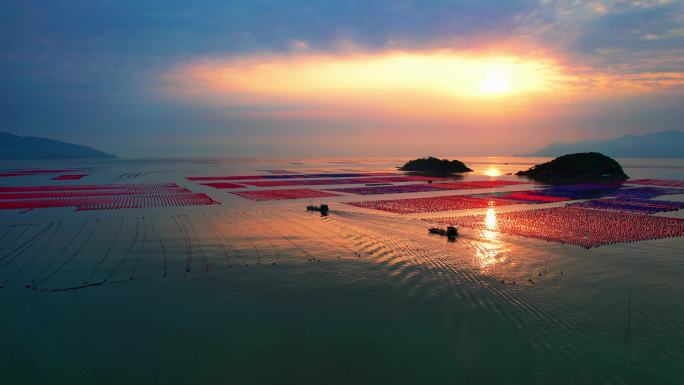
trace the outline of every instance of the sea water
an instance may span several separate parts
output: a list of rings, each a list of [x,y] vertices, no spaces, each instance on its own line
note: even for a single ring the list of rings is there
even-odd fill
[[[221,205],[91,211],[69,208],[1,211],[0,255],[0,295],[0,384],[631,384],[680,384],[684,382],[684,238],[676,238],[603,246],[592,250],[494,232],[463,229],[455,242],[427,234],[427,224],[420,219],[446,214],[400,215],[356,208],[341,202],[500,191],[504,189],[361,196],[346,194],[335,198],[255,202],[184,179],[189,176],[338,172],[395,172],[404,159],[158,160],[79,161],[3,163],[2,168],[81,168],[90,175],[79,181],[55,182],[45,175],[2,178],[0,186],[173,182],[216,199]],[[510,174],[543,160],[526,158],[473,158],[464,160],[474,171],[463,180],[520,179]],[[684,179],[682,160],[618,159],[632,178]],[[19,242],[53,223],[35,245],[8,262]],[[326,217],[303,210],[307,204],[329,203],[332,212]],[[447,214],[451,215],[483,213],[481,209]],[[670,195],[665,199],[684,200],[684,195]],[[682,218],[682,212],[657,214]]]

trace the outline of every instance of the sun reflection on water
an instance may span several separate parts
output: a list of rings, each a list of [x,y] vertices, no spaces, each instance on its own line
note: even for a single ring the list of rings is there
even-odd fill
[[[478,243],[476,247],[476,258],[481,268],[487,268],[504,262],[506,259],[502,242],[498,240],[496,211],[494,207],[489,207],[486,212],[484,220],[485,222],[485,228],[481,233],[483,241]]]
[[[498,167],[494,166],[491,166],[489,167],[483,171],[483,175],[493,177],[497,177],[502,175],[503,173]]]

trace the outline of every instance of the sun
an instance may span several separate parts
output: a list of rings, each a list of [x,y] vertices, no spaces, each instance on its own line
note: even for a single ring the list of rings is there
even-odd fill
[[[510,83],[508,71],[505,68],[496,67],[490,68],[485,71],[481,84],[481,93],[488,95],[494,95],[506,93],[510,91]]]

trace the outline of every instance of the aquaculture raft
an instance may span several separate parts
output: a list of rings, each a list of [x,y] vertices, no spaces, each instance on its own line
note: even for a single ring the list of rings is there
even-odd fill
[[[277,190],[261,190],[232,192],[232,194],[239,196],[243,198],[258,201],[283,200],[287,200],[309,198],[330,197],[339,196],[339,194],[332,193],[309,189],[279,189]]]
[[[556,207],[552,208],[502,213],[496,213],[496,226],[487,226],[486,215],[472,215],[459,217],[437,218],[426,220],[435,223],[442,223],[472,228],[480,230],[488,230],[567,244],[571,244],[589,248],[605,245],[626,242],[632,242],[684,236],[684,219],[662,217],[629,213],[598,210],[575,207]]]
[[[652,185],[656,186],[679,187],[684,187],[684,181],[680,180],[676,180],[654,179],[636,179],[632,180],[629,180],[625,183],[632,184]]]
[[[132,208],[186,206],[219,204],[205,194],[194,193],[173,183],[165,183],[163,184],[129,184],[54,186],[26,186],[0,187],[0,210],[15,209],[28,209],[66,207],[74,207],[78,210],[102,210]]]
[[[217,189],[228,189],[243,188],[247,186],[241,185],[242,184],[224,182],[220,182],[218,183],[201,183],[201,185],[203,185]]]
[[[384,200],[353,202],[342,202],[346,204],[358,207],[378,210],[402,214],[409,214],[456,210],[478,209],[496,206],[500,206],[520,204],[521,202],[499,198],[494,196],[488,197],[477,197],[461,195],[453,195],[449,196]]]
[[[616,198],[614,199],[602,199],[579,202],[568,205],[570,207],[578,207],[616,211],[650,214],[661,212],[675,211],[684,208],[684,202],[678,202],[646,199],[624,198]]]

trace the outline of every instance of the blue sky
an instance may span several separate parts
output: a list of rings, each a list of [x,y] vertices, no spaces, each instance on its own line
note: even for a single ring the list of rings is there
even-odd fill
[[[124,156],[218,156],[419,155],[429,153],[456,155],[503,155],[528,151],[547,143],[682,128],[684,97],[684,2],[678,1],[292,1],[5,1],[0,6],[0,130],[82,143]],[[419,57],[435,50],[448,51],[451,55],[485,57],[511,56],[523,60],[552,60],[554,68],[573,78],[573,93],[563,89],[552,93],[572,96],[552,98],[539,97],[502,117],[492,113],[494,102],[477,114],[455,101],[453,111],[425,114],[390,111],[381,102],[365,101],[363,106],[339,100],[366,98],[361,91],[322,103],[314,96],[291,98],[261,94],[246,98],[242,89],[212,89],[185,69],[211,63],[213,75],[234,67],[233,62],[269,61],[283,67],[323,55],[328,62],[356,60],[357,55],[380,55],[400,51]],[[521,96],[513,93],[496,101],[507,106]]]

